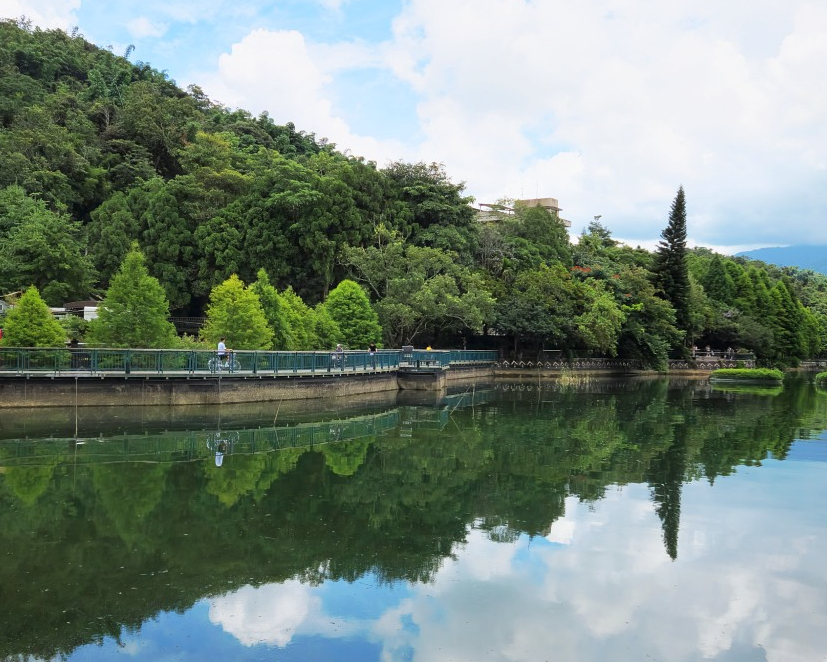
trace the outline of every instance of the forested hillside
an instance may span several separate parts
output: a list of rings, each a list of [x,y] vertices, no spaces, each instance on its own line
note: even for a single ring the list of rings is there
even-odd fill
[[[88,43],[82,36],[0,21],[0,297],[35,286],[46,303],[57,307],[70,300],[128,295],[125,263],[140,284],[156,278],[163,291],[152,295],[153,310],[212,317],[206,339],[225,332],[216,321],[222,301],[250,295],[251,319],[263,313],[267,325],[248,346],[279,349],[322,349],[346,333],[351,343],[370,342],[486,346],[533,355],[542,348],[640,359],[661,367],[668,355],[685,355],[692,344],[755,350],[762,362],[788,365],[821,352],[826,340],[827,277],[685,249],[685,211],[664,209],[664,244],[656,254],[619,245],[606,227],[596,223],[573,246],[560,219],[543,209],[518,207],[495,223],[478,223],[463,189],[437,164],[372,164],[297,128],[214,103],[195,85],[183,91],[162,72]],[[92,336],[107,344],[130,344],[99,328]],[[361,328],[346,328],[356,310],[365,321]]]

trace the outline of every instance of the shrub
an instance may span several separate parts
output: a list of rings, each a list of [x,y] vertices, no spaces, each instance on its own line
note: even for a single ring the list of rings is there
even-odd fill
[[[712,372],[710,376],[711,380],[719,379],[732,380],[764,381],[771,382],[779,382],[783,380],[783,372],[777,369],[763,368],[746,369],[742,368],[722,368]]]

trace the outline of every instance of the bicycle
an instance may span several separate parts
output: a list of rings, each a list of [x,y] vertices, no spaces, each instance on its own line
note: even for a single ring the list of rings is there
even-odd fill
[[[206,443],[207,447],[215,455],[215,464],[218,468],[222,466],[224,457],[233,453],[233,448],[239,440],[239,435],[237,431],[217,432],[209,435]]]
[[[330,366],[328,370],[332,369],[339,370],[344,370],[347,361],[345,353],[335,352],[331,354],[330,361]]]
[[[234,372],[240,370],[241,367],[239,362],[235,357],[233,352],[228,352],[224,357],[218,356],[211,358],[208,362],[208,368],[212,374],[213,373],[224,371]]]

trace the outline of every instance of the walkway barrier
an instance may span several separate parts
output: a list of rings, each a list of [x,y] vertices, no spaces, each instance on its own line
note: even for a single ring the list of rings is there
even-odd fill
[[[423,365],[445,367],[453,365],[477,365],[494,364],[498,361],[497,351],[438,350],[412,350],[407,353],[397,349],[379,350],[373,353],[362,351],[333,352],[233,351],[231,359],[219,361],[215,351],[204,350],[128,349],[91,348],[83,347],[62,349],[40,348],[0,348],[0,375],[34,375],[41,374],[79,376],[91,375],[184,376],[215,374],[229,376],[347,373],[351,372],[394,371],[402,365]]]

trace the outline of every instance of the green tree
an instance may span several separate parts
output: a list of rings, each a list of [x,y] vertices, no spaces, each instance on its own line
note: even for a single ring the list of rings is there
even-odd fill
[[[298,294],[289,286],[285,291],[279,293],[282,301],[285,305],[284,311],[291,331],[291,345],[284,349],[297,351],[307,351],[321,348],[317,343],[315,327],[315,317],[311,308],[307,306]]]
[[[515,212],[514,219],[506,223],[507,232],[513,237],[522,239],[535,247],[541,259],[548,265],[559,262],[568,267],[572,265],[572,252],[566,227],[556,214],[542,207],[518,205]]]
[[[513,338],[516,353],[519,340],[526,340],[539,345],[548,345],[555,348],[570,348],[576,335],[577,287],[563,266],[558,264],[550,267],[545,265],[536,270],[524,272],[518,276],[507,296],[497,302],[494,314],[494,325],[499,332],[505,333]]]
[[[314,334],[316,341],[316,345],[314,349],[320,349],[333,348],[344,337],[339,327],[331,317],[325,305],[320,303],[313,310]]]
[[[114,194],[95,210],[91,212],[91,221],[87,226],[89,253],[98,270],[101,281],[107,285],[114,274],[121,265],[133,242],[137,237],[138,221],[130,208],[127,194],[119,191]]]
[[[784,281],[778,281],[770,292],[769,325],[773,334],[772,357],[777,365],[796,365],[799,359],[803,358],[806,350],[806,341],[803,335],[804,327],[804,321],[801,309]]]
[[[617,352],[617,344],[626,316],[610,292],[606,290],[604,283],[600,281],[593,283],[585,281],[580,298],[585,310],[574,319],[579,337],[587,348],[611,356],[615,356]]]
[[[173,346],[176,338],[175,326],[168,320],[169,304],[164,289],[157,280],[148,273],[143,254],[134,245],[114,276],[103,300],[98,308],[98,317],[91,322],[87,338],[88,343],[103,346],[145,348],[167,348]]]
[[[239,279],[235,274],[213,289],[207,309],[207,318],[200,334],[203,340],[216,344],[220,338],[225,337],[228,348],[243,350],[263,350],[272,348],[273,331],[270,327],[258,296]]]
[[[429,247],[407,246],[395,238],[387,242],[381,236],[378,245],[367,248],[351,248],[345,251],[344,259],[356,279],[366,284],[377,299],[376,309],[383,332],[386,346],[398,346],[411,343],[415,338],[440,332],[455,333],[465,330],[481,332],[483,323],[490,317],[494,302],[480,275],[457,263],[457,256],[450,252]]]
[[[725,304],[732,304],[734,299],[735,290],[735,286],[729,273],[724,266],[724,260],[716,253],[710,261],[705,277],[701,282],[707,295],[712,298]]]
[[[638,266],[622,271],[606,281],[613,286],[616,299],[620,304],[625,316],[618,344],[618,355],[623,358],[632,358],[640,361],[643,365],[662,370],[667,369],[669,348],[679,345],[684,334],[675,327],[675,309],[658,295],[650,280],[651,274]]]
[[[41,297],[37,287],[31,285],[22,295],[15,306],[7,313],[4,321],[3,334],[0,343],[6,347],[62,347],[66,339],[66,333],[61,325],[55,318]]]
[[[472,200],[463,195],[464,183],[455,184],[451,181],[442,164],[435,163],[427,164],[422,162],[415,164],[394,162],[382,171],[390,183],[391,198],[403,204],[391,216],[392,226],[413,243],[456,253],[464,264],[470,262],[475,248],[475,236],[477,229],[474,223],[474,211],[468,203]]]
[[[50,305],[58,306],[69,300],[88,296],[92,290],[95,274],[91,262],[83,249],[80,224],[70,220],[67,216],[50,211],[44,202],[32,200],[21,187],[11,186],[0,192],[0,230],[5,230],[5,236],[0,237],[0,291],[15,291],[31,285],[37,286],[44,300]]]
[[[668,224],[661,234],[662,240],[659,244],[655,256],[654,271],[657,285],[661,288],[665,297],[672,305],[675,310],[675,323],[678,329],[687,332],[691,328],[690,309],[690,288],[688,272],[686,243],[687,235],[685,194],[681,185],[672,205]]]
[[[382,330],[379,324],[377,313],[373,309],[367,296],[361,286],[351,280],[343,280],[338,286],[331,291],[324,304],[325,309],[331,318],[337,325],[341,333],[341,341],[352,349],[365,348],[372,342],[380,342],[382,338]]]
[[[256,280],[251,284],[250,289],[258,296],[270,327],[273,331],[273,349],[278,350],[286,350],[292,348],[293,342],[293,336],[287,307],[276,289],[270,282],[265,269],[259,269]]]
[[[175,310],[183,308],[190,303],[195,267],[193,237],[187,220],[181,215],[177,201],[170,191],[170,186],[166,185],[150,195],[147,208],[141,219],[144,228],[140,242],[147,258],[151,273],[159,279],[167,293],[171,308]]]

